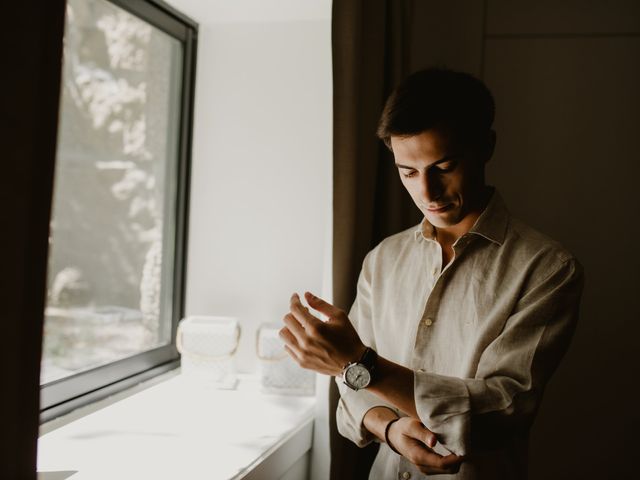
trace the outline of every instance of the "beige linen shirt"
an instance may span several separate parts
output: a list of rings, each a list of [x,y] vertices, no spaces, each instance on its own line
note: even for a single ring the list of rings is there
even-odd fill
[[[420,420],[439,437],[436,451],[443,454],[451,452],[467,456],[458,473],[437,478],[474,479],[525,479],[527,468],[528,430],[539,405],[545,385],[567,349],[576,325],[583,284],[583,271],[580,262],[558,243],[510,216],[499,193],[494,189],[489,203],[472,228],[454,243],[454,259],[442,270],[442,249],[434,237],[434,227],[424,218],[420,225],[386,238],[366,256],[358,281],[357,294],[349,316],[364,343],[371,346],[383,357],[413,370],[415,402]],[[366,390],[352,391],[336,378],[341,394],[337,409],[337,425],[340,433],[360,446],[370,443],[374,438],[363,426],[363,417],[371,407],[382,405],[398,410]],[[427,478],[414,465],[382,444],[368,478],[375,480]]]

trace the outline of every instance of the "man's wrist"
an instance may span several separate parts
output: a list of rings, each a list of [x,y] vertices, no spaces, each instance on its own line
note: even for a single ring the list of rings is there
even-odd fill
[[[385,442],[390,449],[394,452],[399,455],[401,455],[399,451],[394,447],[389,438],[391,426],[400,419],[400,417],[396,417],[395,419],[390,420],[387,424],[385,428],[384,434],[384,438]]]
[[[376,406],[367,411],[363,419],[363,424],[366,430],[376,437],[381,443],[385,441],[385,430],[390,421],[398,418],[400,416],[392,408],[384,406]]]
[[[353,354],[351,362],[356,362],[360,360],[362,358],[368,347],[366,345],[362,344],[355,350],[354,355]]]

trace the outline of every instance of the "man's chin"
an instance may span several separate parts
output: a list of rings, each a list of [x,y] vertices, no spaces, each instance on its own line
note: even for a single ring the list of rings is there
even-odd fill
[[[431,225],[432,225],[437,228],[447,228],[455,225],[457,223],[453,222],[449,222],[444,219],[439,217],[434,219],[429,217],[427,217],[427,219]]]
[[[432,225],[437,228],[447,228],[452,227],[460,223],[460,218],[458,215],[458,209],[451,209],[451,211],[438,214],[436,214],[429,212],[424,212],[425,217],[427,217],[427,221]]]

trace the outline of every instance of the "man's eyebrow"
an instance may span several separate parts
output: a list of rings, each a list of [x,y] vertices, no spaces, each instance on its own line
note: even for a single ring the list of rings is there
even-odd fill
[[[447,161],[458,157],[462,154],[457,153],[455,154],[451,154],[444,157],[430,164],[428,168],[432,167],[431,166],[446,162]],[[415,167],[403,165],[396,162],[395,164],[398,168],[411,169],[415,169]]]

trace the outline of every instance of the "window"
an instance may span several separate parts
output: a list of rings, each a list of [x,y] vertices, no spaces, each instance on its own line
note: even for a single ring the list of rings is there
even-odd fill
[[[183,309],[183,286],[192,105],[197,25],[161,2],[134,2],[99,0],[68,0],[66,16],[60,115],[50,239],[47,292],[41,376],[41,407],[44,420],[77,406],[88,393],[100,391],[176,363],[178,356],[175,346],[175,330]]]

